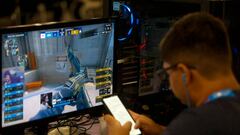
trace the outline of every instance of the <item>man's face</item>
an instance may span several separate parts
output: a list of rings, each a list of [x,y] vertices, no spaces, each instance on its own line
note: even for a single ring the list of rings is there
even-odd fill
[[[175,68],[171,69],[170,68],[167,72],[167,73],[169,76],[170,89],[171,89],[176,97],[181,100],[182,103],[186,103],[186,92],[185,87],[187,86],[184,86],[182,78],[182,72],[179,71],[178,67]],[[163,63],[163,68],[165,69],[171,66],[173,65],[171,65],[166,62]]]

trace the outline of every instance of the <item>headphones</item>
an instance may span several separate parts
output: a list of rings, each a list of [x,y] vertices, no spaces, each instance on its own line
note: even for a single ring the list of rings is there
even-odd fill
[[[186,74],[184,73],[183,72],[182,79],[185,89],[187,101],[187,105],[188,107],[192,107],[192,103],[191,103],[189,90],[187,89],[186,82]]]
[[[183,83],[186,84],[186,75],[187,74],[183,73],[182,78]]]

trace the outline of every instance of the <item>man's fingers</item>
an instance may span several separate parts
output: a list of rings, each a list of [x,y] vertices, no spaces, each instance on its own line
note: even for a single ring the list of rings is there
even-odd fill
[[[130,121],[126,122],[123,126],[123,128],[127,130],[128,131],[132,130],[131,129],[132,123]]]
[[[106,124],[110,125],[114,124],[116,120],[110,115],[108,114],[106,115],[104,115],[104,120],[108,123]]]
[[[134,128],[137,129],[141,127],[140,125],[140,121],[138,119],[135,123],[135,124]]]
[[[137,129],[141,127],[140,120],[141,122],[141,115],[130,110],[128,110],[131,115],[136,122],[135,121],[135,125],[134,128]]]
[[[134,112],[130,110],[128,110],[130,114],[133,118],[135,120],[137,120],[140,115],[140,114]]]

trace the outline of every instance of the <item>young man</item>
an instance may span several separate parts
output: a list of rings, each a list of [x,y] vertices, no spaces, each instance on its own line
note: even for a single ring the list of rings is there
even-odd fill
[[[162,40],[160,44],[160,54],[164,62],[161,74],[165,72],[168,74],[171,88],[173,92],[183,103],[188,105],[190,107],[184,111],[166,127],[157,124],[148,117],[131,112],[132,115],[136,122],[135,128],[140,128],[145,135],[228,135],[240,135],[240,94],[239,92],[240,86],[236,80],[231,69],[232,59],[228,36],[226,29],[222,21],[206,13],[192,13],[185,16],[175,23]],[[129,134],[131,124],[129,122],[122,126],[111,115],[107,115],[104,117],[108,127],[108,135],[125,135]]]

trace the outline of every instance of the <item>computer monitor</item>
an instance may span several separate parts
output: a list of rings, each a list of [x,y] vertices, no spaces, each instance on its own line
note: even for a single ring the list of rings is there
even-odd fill
[[[115,60],[114,61],[115,21],[112,19],[95,19],[85,21],[66,23],[37,24],[29,26],[12,27],[1,29],[1,59],[2,71],[1,106],[1,126],[2,128],[39,122],[61,117],[61,118],[75,115],[85,111],[90,112],[102,105],[101,99],[105,96],[113,93],[114,74]]]

